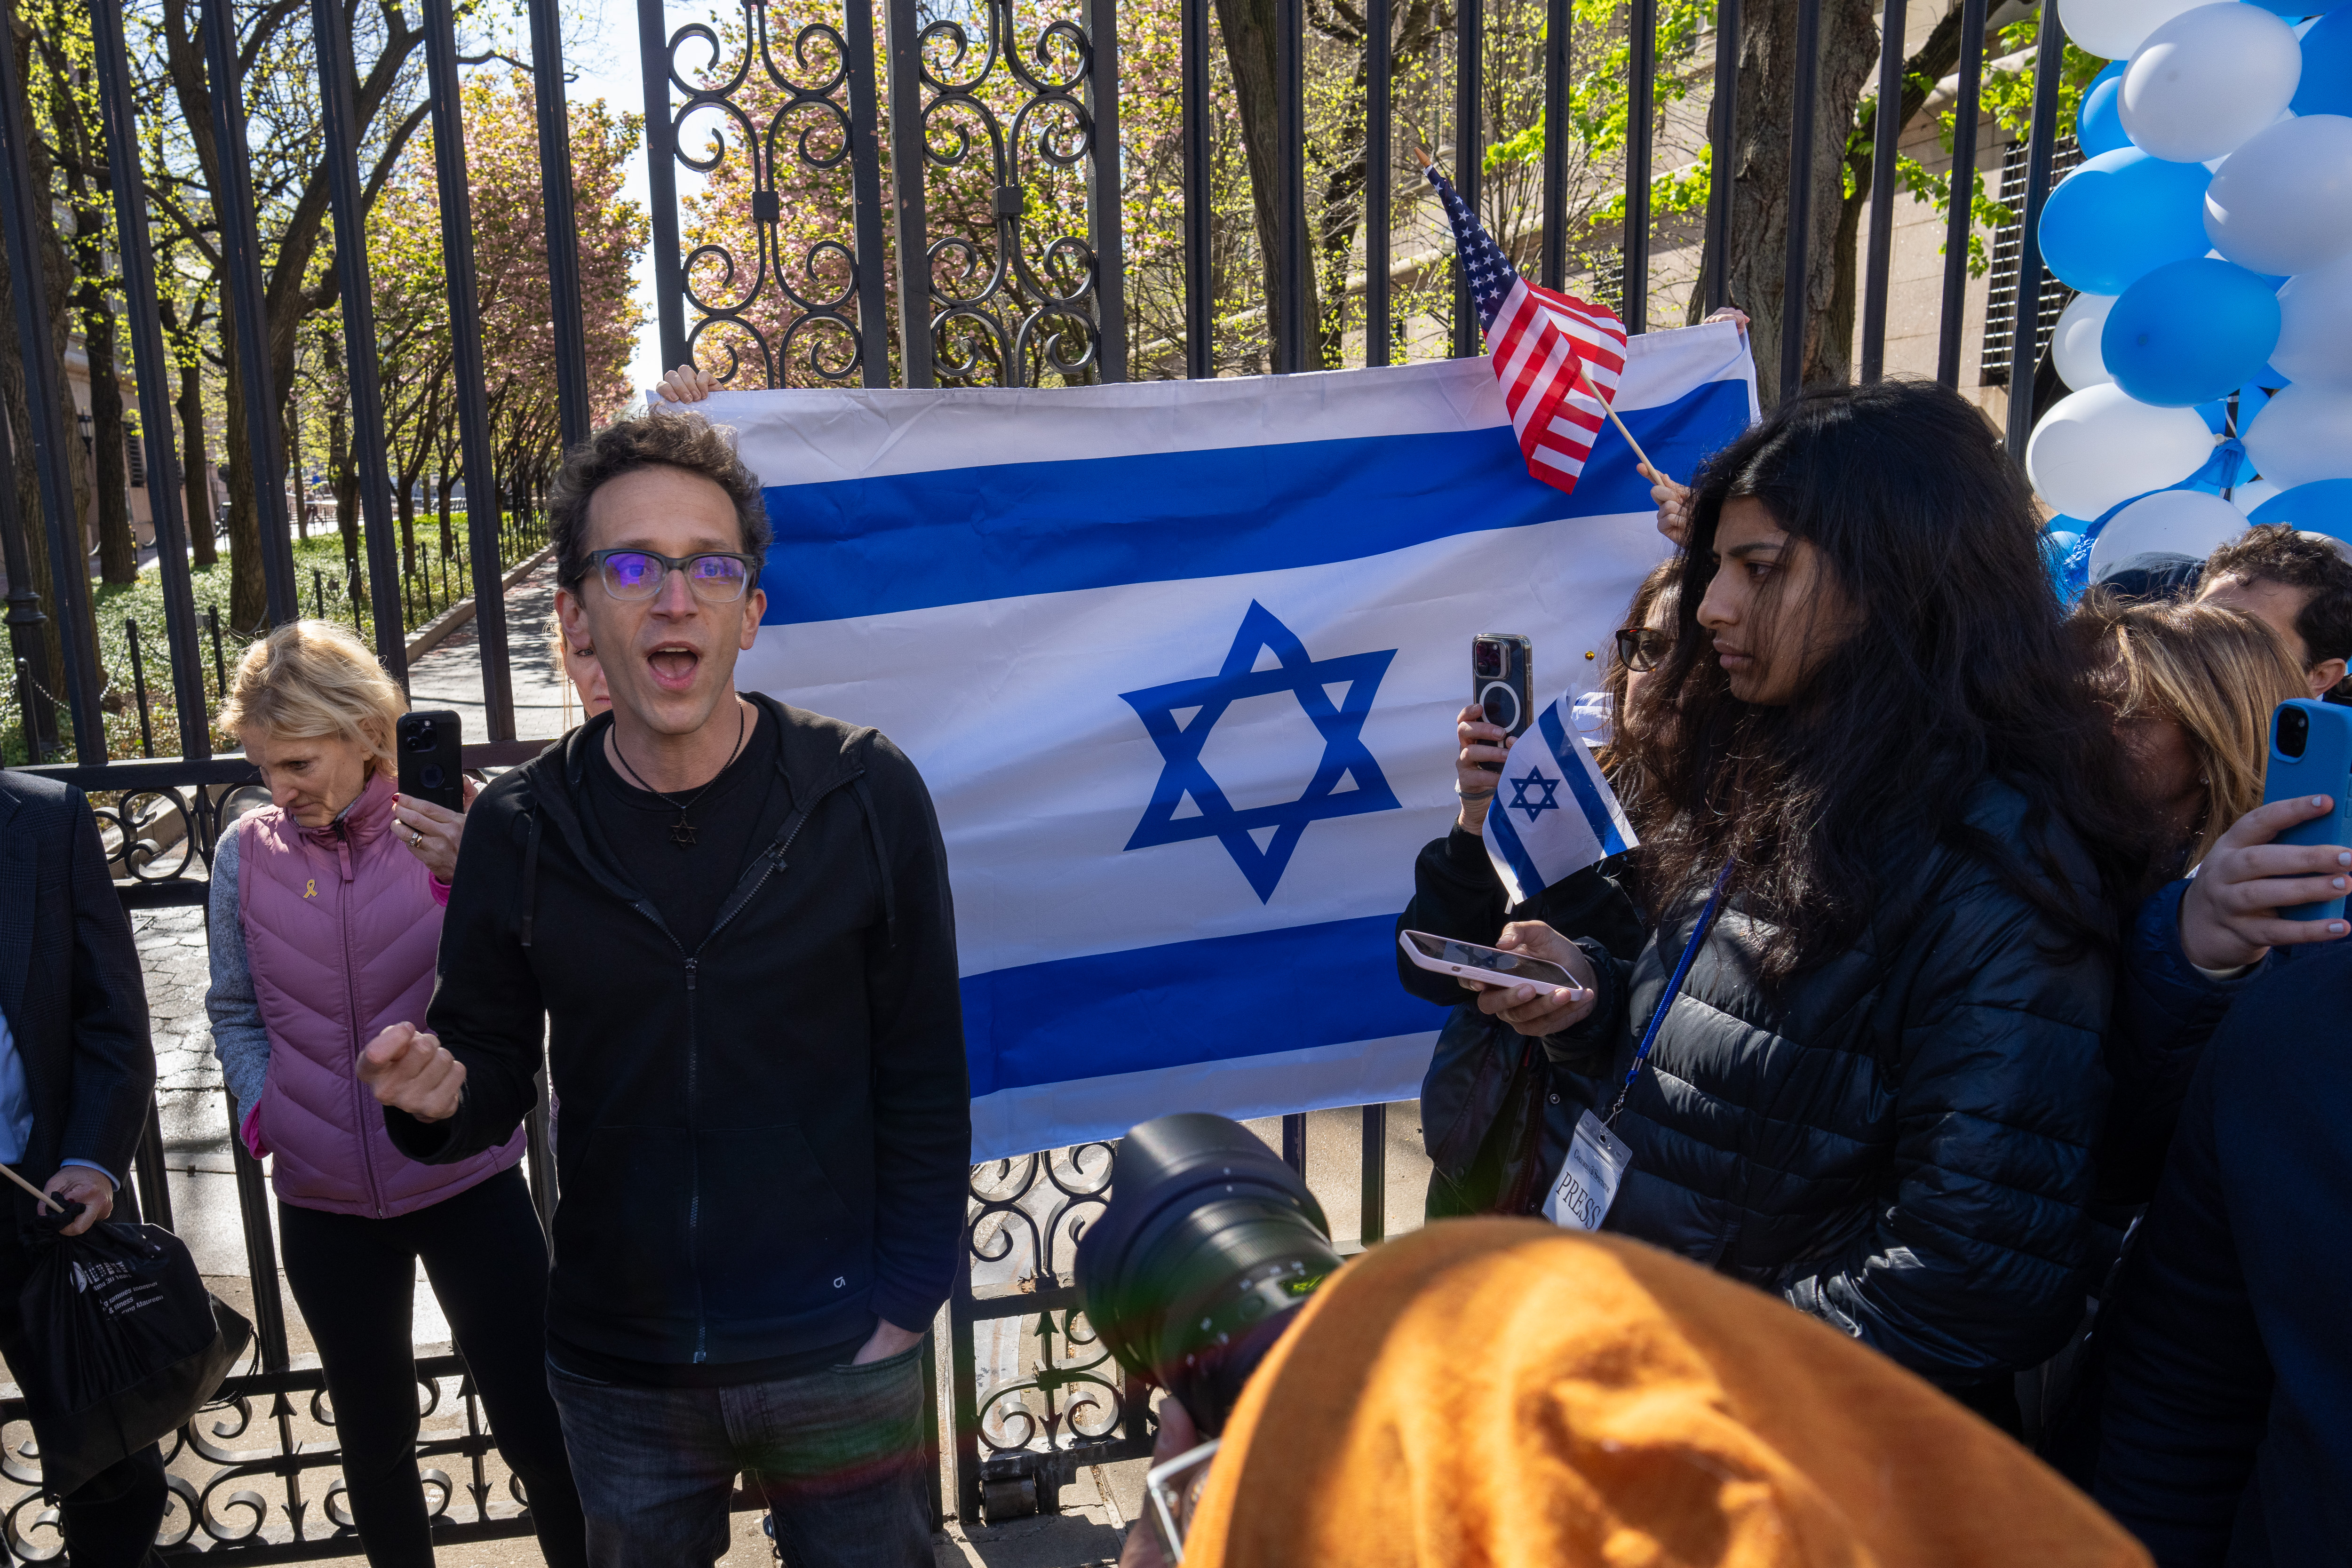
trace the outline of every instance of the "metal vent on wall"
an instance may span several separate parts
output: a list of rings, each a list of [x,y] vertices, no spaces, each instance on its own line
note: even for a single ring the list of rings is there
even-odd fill
[[[1984,336],[1979,366],[1980,384],[2005,385],[2009,378],[2023,234],[2023,211],[2028,172],[2028,143],[2015,141],[2003,150],[1999,200],[2016,216],[1993,230]],[[2077,292],[2045,273],[2039,298],[2035,360],[2047,351],[2061,314]],[[2074,135],[2060,136],[2052,149],[2052,184],[2084,160]]]

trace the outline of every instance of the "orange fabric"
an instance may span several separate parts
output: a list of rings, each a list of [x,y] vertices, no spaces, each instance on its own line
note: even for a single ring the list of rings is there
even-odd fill
[[[1549,1568],[2147,1568],[2147,1555],[2100,1510],[2004,1435],[1894,1363],[1776,1300],[1638,1242],[1566,1233],[1538,1221],[1476,1219],[1442,1223],[1374,1248],[1318,1291],[1246,1388],[1204,1485],[1183,1568],[1429,1565]]]

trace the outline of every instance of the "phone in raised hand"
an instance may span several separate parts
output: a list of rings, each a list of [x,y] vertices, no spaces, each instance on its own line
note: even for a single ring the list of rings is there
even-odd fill
[[[2308,847],[2352,844],[2352,709],[2308,700],[2291,700],[2277,705],[2271,722],[2263,804],[2305,796],[2326,795],[2335,802],[2335,812],[2298,825],[2278,835],[2276,842]],[[2347,900],[2341,897],[2278,910],[2279,919],[2335,920],[2344,916]]]

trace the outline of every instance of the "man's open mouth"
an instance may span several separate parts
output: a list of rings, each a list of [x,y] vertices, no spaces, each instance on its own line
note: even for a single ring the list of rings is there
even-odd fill
[[[667,689],[682,690],[691,686],[698,667],[700,655],[697,649],[683,644],[671,643],[658,646],[647,655],[648,665],[657,684]]]

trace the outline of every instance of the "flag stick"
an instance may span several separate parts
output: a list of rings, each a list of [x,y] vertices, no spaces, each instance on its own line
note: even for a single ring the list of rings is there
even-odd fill
[[[13,1170],[0,1163],[0,1173],[37,1200],[37,1205],[43,1204],[55,1208],[57,1200],[23,1178]]]
[[[1570,358],[1580,382],[1590,395],[1598,401],[1634,453],[1643,470],[1653,478],[1661,479],[1664,477],[1653,466],[1641,447],[1607,400],[1601,398],[1587,376],[1581,359],[1571,352]]]

